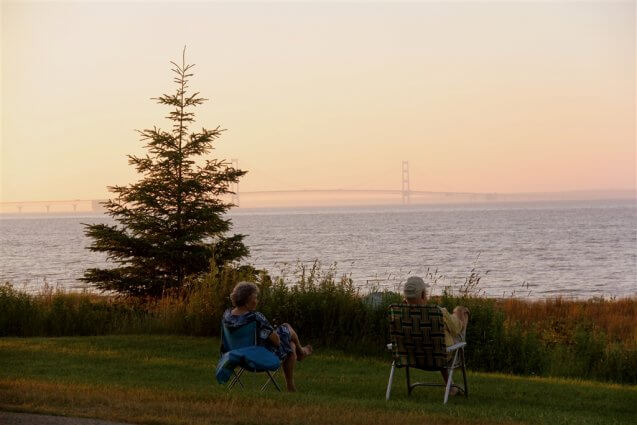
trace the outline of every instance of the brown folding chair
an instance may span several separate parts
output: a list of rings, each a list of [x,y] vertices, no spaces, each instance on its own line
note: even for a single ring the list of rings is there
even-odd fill
[[[449,393],[452,386],[456,387],[468,398],[468,393],[464,349],[466,342],[460,342],[449,347],[445,343],[443,315],[439,307],[432,305],[393,304],[389,306],[388,314],[390,329],[390,342],[386,347],[391,351],[393,359],[385,398],[389,401],[394,374],[396,368],[405,368],[408,393],[410,396],[413,389],[418,386],[445,386],[444,405],[448,402]],[[448,381],[444,384],[429,382],[410,382],[410,368],[428,371],[435,371],[448,370]],[[453,384],[452,377],[454,369],[460,367],[463,374],[464,388]]]

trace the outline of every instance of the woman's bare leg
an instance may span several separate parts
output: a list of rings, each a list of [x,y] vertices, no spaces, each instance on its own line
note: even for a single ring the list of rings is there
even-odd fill
[[[296,391],[293,374],[296,361],[297,361],[296,349],[295,344],[291,341],[291,346],[292,350],[285,359],[282,364],[284,374],[286,382],[287,389],[290,393]]]
[[[313,349],[311,345],[302,346],[299,340],[298,335],[289,323],[285,323],[284,325],[287,326],[291,336],[291,341],[296,347],[296,353],[298,361],[302,360],[306,357],[312,354]]]

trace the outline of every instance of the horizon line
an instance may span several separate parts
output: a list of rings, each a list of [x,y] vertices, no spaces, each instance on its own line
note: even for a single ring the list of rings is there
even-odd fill
[[[547,191],[517,192],[469,192],[447,191],[432,191],[410,190],[404,191],[397,189],[347,189],[339,188],[337,189],[293,189],[271,190],[245,191],[239,191],[239,195],[266,194],[299,193],[342,193],[346,192],[359,193],[397,194],[408,193],[411,195],[431,195],[435,194],[446,195],[500,195],[504,196],[511,195],[553,195],[570,193],[574,194],[579,193],[602,193],[619,192],[630,193],[633,197],[637,197],[637,188],[631,189],[586,189]],[[0,205],[15,204],[44,203],[69,202],[79,202],[102,201],[114,198],[79,198],[77,199],[36,200],[6,201],[0,200]],[[232,196],[234,193],[228,193],[227,196]]]

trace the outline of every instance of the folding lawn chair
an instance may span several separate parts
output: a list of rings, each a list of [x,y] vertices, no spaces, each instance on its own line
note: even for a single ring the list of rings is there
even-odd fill
[[[390,342],[386,347],[391,351],[393,359],[385,398],[389,401],[395,368],[405,368],[408,393],[410,396],[413,389],[418,386],[446,386],[443,405],[448,402],[449,393],[452,386],[456,387],[468,398],[468,394],[464,350],[467,342],[460,342],[446,348],[444,329],[443,314],[439,307],[432,305],[393,304],[389,306]],[[448,380],[444,385],[431,382],[410,382],[410,368],[432,371],[448,370]],[[460,367],[463,374],[464,388],[453,384],[452,377],[454,369]],[[452,353],[452,360],[448,358],[448,353]]]
[[[242,388],[246,388],[240,379],[245,371],[260,373],[266,373],[268,378],[261,388],[263,392],[271,381],[277,390],[282,391],[274,378],[280,367],[280,360],[275,354],[263,347],[257,345],[257,332],[256,321],[237,328],[230,328],[223,325],[221,330],[222,338],[221,356],[215,372],[218,383],[226,383],[229,379],[228,390],[232,389],[238,383]]]

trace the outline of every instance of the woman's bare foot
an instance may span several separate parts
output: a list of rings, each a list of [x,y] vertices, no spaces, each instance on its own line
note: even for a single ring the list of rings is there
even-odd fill
[[[309,356],[313,353],[313,347],[309,344],[305,346],[300,348],[297,353],[297,361],[301,361],[305,358]]]

